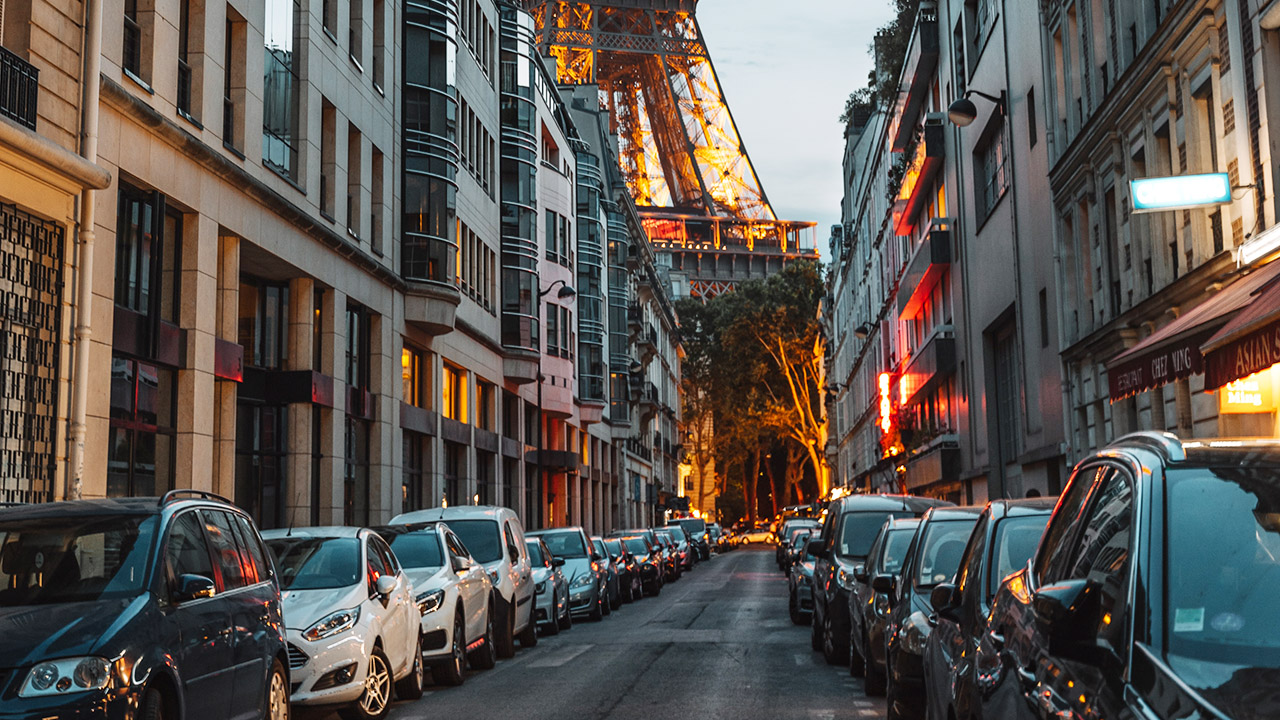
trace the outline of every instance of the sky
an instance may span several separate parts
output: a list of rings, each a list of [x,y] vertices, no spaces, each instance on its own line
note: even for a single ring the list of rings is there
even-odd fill
[[[830,226],[840,222],[843,128],[838,121],[849,93],[864,85],[872,65],[869,49],[875,30],[892,18],[890,0],[699,0],[697,16],[719,80],[740,135],[775,212],[781,219],[816,221],[815,239],[825,262],[829,257]]]

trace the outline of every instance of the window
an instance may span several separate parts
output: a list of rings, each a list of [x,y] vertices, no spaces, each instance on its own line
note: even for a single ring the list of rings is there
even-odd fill
[[[361,208],[362,190],[362,135],[355,125],[348,123],[347,163],[346,223],[348,234],[357,241],[360,237],[362,214]]]
[[[496,385],[477,379],[476,403],[477,427],[494,432],[497,432],[496,413]]]
[[[228,513],[235,526],[243,560],[243,565],[246,569],[250,584],[266,580],[272,576],[259,535],[247,518],[242,515],[234,513]]]
[[[548,209],[545,213],[545,229],[544,240],[546,248],[545,254],[547,260],[555,261],[557,258],[557,247],[555,242],[557,226],[557,214]]]
[[[221,579],[221,591],[225,592],[246,586],[249,578],[242,563],[241,551],[230,519],[225,512],[212,510],[201,510],[200,513],[205,525],[205,531],[219,564]]]
[[[142,80],[142,45],[143,37],[139,9],[139,0],[125,0],[124,6],[122,39],[123,43],[122,60],[123,70],[138,80]]]
[[[372,59],[373,81],[375,89],[382,93],[385,86],[384,72],[386,51],[385,44],[386,27],[385,14],[385,0],[373,0],[373,54]]]
[[[348,0],[349,18],[349,35],[348,39],[349,51],[349,57],[358,69],[362,69],[363,8],[364,0]]]
[[[287,495],[286,479],[288,410],[286,406],[260,405],[242,400],[237,408],[235,458],[235,502],[255,519],[260,527],[269,528],[284,526]]]
[[[178,590],[178,579],[183,575],[195,575],[207,578],[216,582],[216,575],[203,528],[204,524],[198,516],[198,511],[191,511],[180,514],[171,524],[165,549],[167,580],[171,590]]]
[[[225,33],[223,87],[223,114],[222,137],[224,146],[234,149],[243,147],[244,100],[246,92],[246,25],[244,19],[238,15],[232,7],[228,6]]]
[[[322,0],[322,28],[330,37],[336,41],[337,15],[337,4],[338,0]]]
[[[1046,529],[1036,554],[1033,570],[1037,583],[1041,585],[1050,584],[1060,579],[1060,567],[1065,564],[1069,549],[1066,547],[1089,492],[1092,487],[1108,478],[1113,471],[1108,467],[1100,465],[1091,465],[1076,471],[1072,477]]]
[[[346,312],[347,327],[346,340],[346,370],[345,381],[349,386],[361,389],[368,389],[370,376],[370,358],[371,314],[362,307],[349,301]]]
[[[1041,288],[1039,292],[1039,306],[1040,338],[1041,348],[1046,348],[1049,344],[1049,320],[1048,313],[1047,292],[1047,288]]]
[[[293,181],[298,181],[299,112],[300,98],[299,61],[297,49],[301,44],[298,30],[300,9],[299,0],[266,0],[264,38],[265,52],[263,98],[263,164]]]
[[[444,417],[463,423],[468,422],[467,413],[467,384],[468,380],[466,371],[451,364],[445,362],[443,380],[443,399],[442,410]]]
[[[1037,108],[1034,88],[1029,88],[1027,96],[1028,130],[1029,142],[1029,147],[1035,147],[1038,141]]]
[[[336,107],[325,98],[322,98],[321,105],[320,171],[320,190],[318,199],[320,212],[326,219],[333,220],[336,173]]]
[[[559,307],[547,301],[546,306],[546,354],[555,356],[560,354],[560,334],[559,327],[560,311]]]
[[[176,107],[180,115],[195,120],[197,103],[193,102],[193,92],[198,86],[193,75],[193,68],[190,63],[191,58],[190,47],[192,37],[203,38],[203,12],[197,13],[193,19],[190,6],[191,0],[179,0],[178,54],[177,63],[178,73]]]
[[[160,495],[172,488],[174,480],[174,466],[176,374],[173,370],[123,357],[112,358],[110,397],[110,418],[107,467],[107,497]]]
[[[993,339],[995,390],[995,400],[1000,461],[1004,465],[1015,464],[1020,444],[1019,369],[1017,349],[1017,336],[1014,328],[1011,324],[997,333]]]
[[[249,367],[281,369],[287,357],[287,340],[289,291],[286,285],[270,284],[248,276],[242,276],[239,291],[239,314],[238,329],[239,343],[244,351],[244,364]]]
[[[404,430],[402,440],[402,512],[425,508],[426,488],[424,482],[426,475],[426,436],[409,430]]]
[[[422,408],[429,408],[427,391],[429,387],[427,370],[424,364],[424,353],[406,344],[402,349],[402,400],[407,404]]]
[[[384,154],[374,145],[371,156],[370,199],[370,225],[369,229],[370,249],[377,255],[381,256],[383,243],[382,239],[384,204]]]
[[[462,496],[466,470],[466,460],[467,446],[447,441],[444,444],[444,486],[445,495],[444,500],[450,505],[456,506],[466,504],[467,499]]]
[[[1101,594],[1097,630],[1098,639],[1123,657],[1125,653],[1124,633],[1128,615],[1127,608],[1129,551],[1132,520],[1132,488],[1125,473],[1113,469],[1105,479],[1096,485],[1089,507],[1082,520],[1078,548],[1066,572],[1065,579],[1085,579],[1096,585]]]
[[[343,509],[344,525],[369,525],[369,500],[370,492],[369,475],[370,453],[369,441],[370,437],[370,422],[347,414],[345,427],[344,490]]]
[[[978,174],[979,196],[979,215],[982,221],[986,219],[1007,190],[1008,180],[1005,164],[1006,158],[1003,122],[998,121],[983,146],[975,154],[975,169]]]
[[[175,211],[166,211],[164,195],[134,188],[122,182],[120,186],[119,215],[117,233],[115,303],[119,306],[148,317],[157,314],[161,320],[172,323],[177,322],[182,216]]]

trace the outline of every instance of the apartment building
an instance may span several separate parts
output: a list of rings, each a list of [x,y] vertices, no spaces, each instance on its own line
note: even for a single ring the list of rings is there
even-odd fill
[[[422,3],[386,0],[144,3],[110,0],[99,5],[103,34],[94,163],[74,155],[83,109],[63,101],[79,94],[63,60],[77,23],[36,2],[28,19],[7,8],[3,61],[43,73],[35,88],[41,111],[0,98],[21,117],[0,127],[0,161],[38,180],[30,189],[3,187],[7,253],[21,258],[31,277],[63,273],[68,290],[87,278],[92,303],[77,302],[55,283],[30,283],[32,298],[19,298],[22,278],[10,278],[6,331],[31,348],[26,366],[5,369],[42,395],[6,399],[4,448],[11,459],[2,486],[12,500],[156,494],[178,487],[213,491],[247,508],[263,526],[380,522],[405,509],[490,502],[516,508],[530,527],[577,522],[597,532],[654,516],[658,489],[674,485],[675,468],[653,463],[632,469],[612,421],[643,409],[644,395],[611,396],[607,310],[614,280],[632,288],[640,265],[616,277],[605,272],[608,209],[601,201],[601,169],[617,165],[608,147],[588,148],[532,45],[529,15],[493,0]],[[85,394],[84,475],[75,472],[74,399],[77,388]],[[75,237],[86,225],[97,239],[91,272],[82,274]],[[637,223],[625,233],[626,249],[640,254],[648,244]],[[641,358],[641,338],[627,335],[615,355]],[[674,323],[662,359],[679,374]],[[87,226],[76,199],[85,188],[96,188]],[[43,416],[59,418],[42,434],[15,431]],[[74,335],[85,336],[86,353],[73,351]]]

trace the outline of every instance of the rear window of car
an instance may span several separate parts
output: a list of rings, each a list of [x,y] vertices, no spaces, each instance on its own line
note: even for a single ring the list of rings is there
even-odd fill
[[[296,536],[268,540],[267,545],[273,556],[280,575],[280,582],[282,590],[326,589],[346,587],[361,581],[361,546],[357,538],[323,538]]]
[[[1005,577],[1022,569],[1034,554],[1049,518],[1048,514],[1041,515],[1006,518],[998,525],[994,551],[993,566],[988,578],[988,598],[992,597]]]
[[[895,514],[887,511],[853,511],[845,514],[841,520],[841,526],[837,548],[837,554],[843,557],[865,558],[882,526]],[[905,515],[909,513],[903,512],[898,515]]]
[[[421,530],[395,534],[387,538],[396,557],[404,567],[413,569],[424,568],[442,567],[444,563],[442,547],[436,530],[432,528]]]
[[[686,518],[673,521],[681,526],[690,534],[695,536],[701,534],[706,531],[707,526],[704,520],[696,518]]]
[[[548,563],[544,557],[539,543],[535,541],[526,541],[526,547],[532,564],[538,566],[546,566]]]
[[[573,530],[569,531],[545,533],[539,536],[546,544],[554,556],[567,558],[580,558],[587,557],[587,551],[580,532]]]
[[[941,582],[950,582],[955,575],[971,532],[976,522],[976,517],[971,519],[939,521],[930,522],[924,530],[921,546],[917,551],[915,583],[917,587],[931,587]]]
[[[881,552],[878,561],[877,572],[881,574],[897,574],[901,568],[916,528],[910,527],[890,530],[884,548]]]
[[[649,550],[644,539],[637,537],[630,538],[626,538],[624,542],[627,548],[631,553],[641,555],[647,555]]]
[[[460,538],[475,560],[480,563],[485,564],[502,559],[503,555],[503,546],[499,532],[499,527],[497,521],[484,519],[475,519],[471,520],[448,520],[448,526]]]

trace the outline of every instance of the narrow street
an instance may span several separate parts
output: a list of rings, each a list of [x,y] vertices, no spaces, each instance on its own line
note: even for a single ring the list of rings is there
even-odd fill
[[[846,669],[827,666],[819,654],[808,649],[808,627],[794,626],[786,615],[786,581],[774,566],[772,545],[713,557],[656,596],[626,606],[600,622],[579,621],[568,633],[541,639],[536,649],[521,649],[513,660],[500,662],[493,671],[472,673],[461,688],[430,687],[421,701],[397,704],[388,717],[404,720],[449,717],[553,719],[645,719],[666,717],[736,720],[784,718],[883,718],[883,700],[865,698],[860,681],[849,677]],[[299,718],[329,717],[299,712]]]

